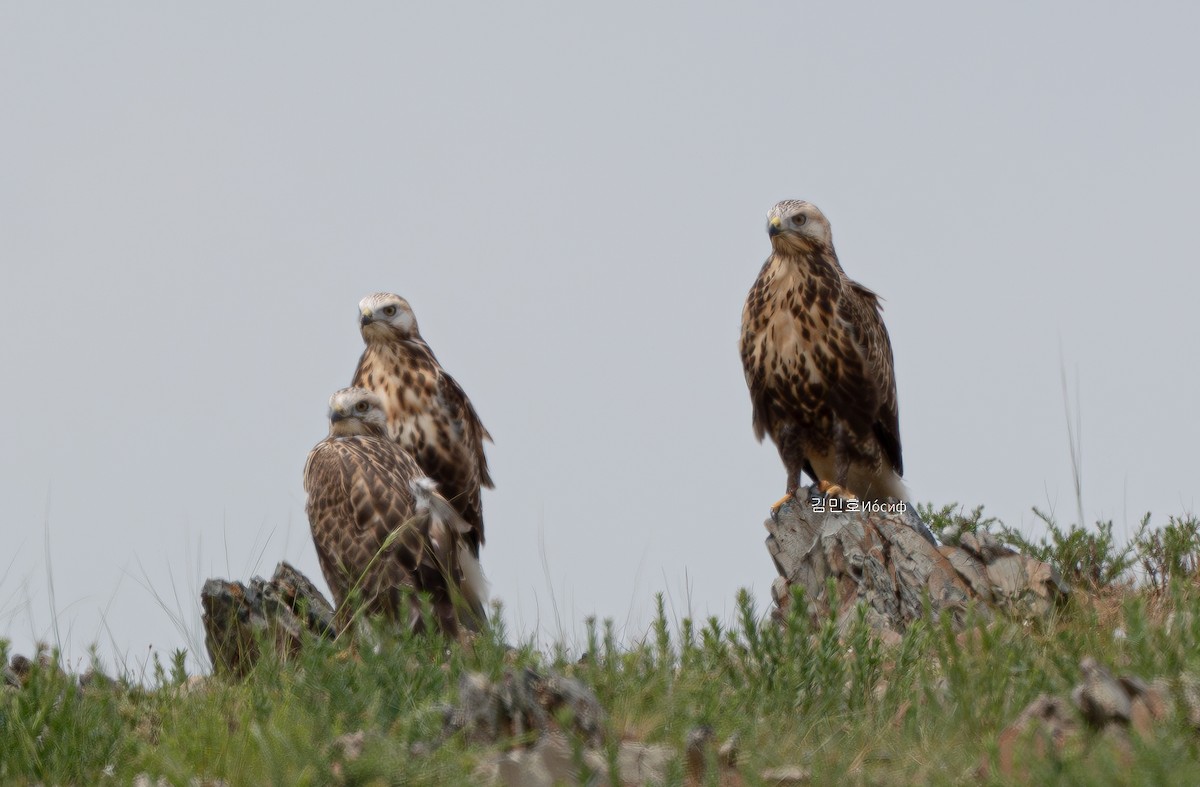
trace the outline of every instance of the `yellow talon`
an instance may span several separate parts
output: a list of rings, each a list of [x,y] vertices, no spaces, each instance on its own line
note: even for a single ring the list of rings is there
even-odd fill
[[[855,495],[845,488],[827,481],[820,481],[818,485],[818,490],[827,497],[838,497],[844,500],[850,500],[857,499]]]
[[[772,515],[777,515],[780,509],[790,500],[794,499],[794,495],[792,493],[788,493],[772,505],[770,510]]]

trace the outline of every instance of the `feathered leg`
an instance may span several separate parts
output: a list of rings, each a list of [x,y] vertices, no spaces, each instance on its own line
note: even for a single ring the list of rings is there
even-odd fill
[[[787,478],[785,495],[770,507],[772,515],[776,515],[782,506],[795,497],[796,492],[800,485],[801,474],[809,467],[802,439],[795,428],[785,428],[779,436],[778,449],[787,473]]]
[[[849,453],[847,445],[845,426],[839,421],[835,421],[833,430],[834,478],[832,483],[827,480],[819,481],[819,489],[828,497],[836,496],[845,499],[855,499],[855,495],[846,488],[850,467]]]

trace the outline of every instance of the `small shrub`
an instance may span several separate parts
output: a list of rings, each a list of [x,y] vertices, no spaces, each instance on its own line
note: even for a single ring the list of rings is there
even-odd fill
[[[991,517],[983,517],[983,505],[975,507],[970,513],[965,513],[964,509],[955,502],[936,509],[931,503],[922,503],[917,505],[918,515],[943,544],[957,546],[965,533],[989,532],[996,526],[1002,526],[998,519]]]
[[[1146,514],[1132,544],[1138,560],[1145,573],[1146,578],[1153,589],[1159,592],[1166,590],[1172,581],[1194,579],[1200,566],[1200,519],[1194,516],[1180,517],[1171,516],[1166,526],[1158,530],[1149,531],[1150,514]]]
[[[1063,528],[1052,516],[1034,507],[1033,512],[1045,524],[1047,533],[1035,541],[1027,539],[1017,530],[1001,525],[1000,536],[1022,552],[1057,567],[1067,584],[1095,590],[1106,587],[1120,579],[1136,562],[1133,543],[1118,547],[1113,537],[1113,522],[1097,522],[1094,531],[1076,524]]]

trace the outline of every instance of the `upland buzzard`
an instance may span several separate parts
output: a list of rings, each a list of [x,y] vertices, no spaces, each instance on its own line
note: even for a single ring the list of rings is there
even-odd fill
[[[360,327],[366,346],[353,377],[352,385],[375,391],[384,403],[389,434],[417,463],[425,474],[436,482],[439,490],[471,527],[465,538],[473,555],[478,558],[484,535],[480,486],[493,487],[482,442],[491,438],[461,386],[444,370],[418,330],[415,316],[406,299],[392,293],[376,293],[360,301]]]
[[[388,436],[384,405],[376,393],[360,388],[347,388],[334,393],[329,402],[330,434],[309,453],[304,472],[307,512],[322,571],[337,603],[340,626],[360,607],[367,613],[381,613],[416,632],[423,628],[418,594],[428,594],[441,631],[455,636],[459,622],[474,630],[484,621],[485,586],[479,565],[464,542],[471,529],[406,452]],[[359,601],[351,610],[348,600]]]
[[[743,313],[740,351],[753,408],[753,429],[760,442],[766,434],[775,442],[787,473],[786,496],[776,506],[795,494],[803,470],[826,492],[872,500],[905,499],[896,387],[891,344],[882,319],[879,299],[872,291],[847,277],[834,250],[829,222],[817,207],[804,201],[790,200],[778,203],[768,213],[767,224],[772,250],[747,298]]]

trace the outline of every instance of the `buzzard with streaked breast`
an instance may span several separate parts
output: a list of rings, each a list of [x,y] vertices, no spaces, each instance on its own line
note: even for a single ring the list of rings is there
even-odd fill
[[[896,388],[891,344],[882,319],[879,299],[872,291],[847,277],[834,250],[829,222],[817,207],[805,201],[787,200],[769,210],[767,227],[773,249],[749,294],[743,311],[740,350],[753,407],[753,428],[759,441],[768,434],[777,447],[787,473],[786,496],[776,507],[795,494],[803,470],[828,494],[845,494],[866,499],[905,498]]]
[[[486,590],[481,570],[464,542],[471,529],[406,452],[388,436],[383,402],[372,391],[350,387],[334,393],[329,402],[330,435],[311,450],[304,468],[304,487],[307,494],[306,510],[322,570],[338,607],[339,627],[344,627],[356,611],[346,602],[357,599],[365,613],[380,613],[416,632],[424,626],[418,594],[428,594],[440,629],[449,636],[457,635],[460,623],[475,631],[485,622]]]
[[[424,473],[437,482],[439,490],[471,527],[466,539],[473,556],[478,557],[484,534],[480,486],[493,487],[482,442],[491,438],[461,386],[444,370],[418,330],[415,316],[406,299],[391,293],[376,293],[360,301],[360,326],[366,346],[353,377],[352,385],[375,391],[383,401],[390,436],[413,457]]]

